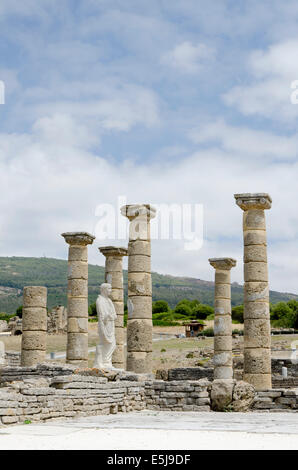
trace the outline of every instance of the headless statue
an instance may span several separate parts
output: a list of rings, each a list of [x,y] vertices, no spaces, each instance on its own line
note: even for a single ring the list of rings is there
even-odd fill
[[[112,291],[111,285],[107,283],[103,283],[100,287],[100,294],[96,301],[96,307],[98,319],[98,324],[99,344],[96,348],[96,352],[94,366],[97,368],[112,369],[112,355],[116,347],[115,331],[115,327],[114,323],[117,317],[117,315],[112,301],[109,297]]]

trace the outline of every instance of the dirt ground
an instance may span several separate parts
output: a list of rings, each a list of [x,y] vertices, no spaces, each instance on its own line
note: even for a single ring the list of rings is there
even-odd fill
[[[173,336],[185,332],[184,327],[176,327],[153,327],[153,368],[155,372],[158,369],[165,369],[177,367],[193,367],[205,365],[213,352],[213,338],[206,337],[205,339],[199,338],[177,338]],[[276,335],[271,337],[272,343],[272,357],[289,357],[292,343],[296,341],[298,345],[298,335]],[[66,351],[66,335],[48,335],[47,340],[47,353]],[[21,336],[4,336],[0,335],[0,340],[4,342],[6,351],[21,351]],[[93,347],[98,343],[97,327],[97,323],[89,323],[89,347]],[[241,354],[243,347],[243,337],[233,338],[233,347],[235,356]],[[93,363],[94,353],[90,353],[90,367]],[[238,330],[239,327],[244,325],[237,325]]]

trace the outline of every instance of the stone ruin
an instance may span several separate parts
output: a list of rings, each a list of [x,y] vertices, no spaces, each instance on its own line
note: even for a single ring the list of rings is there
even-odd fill
[[[67,334],[67,309],[63,306],[59,305],[59,306],[54,307],[51,311],[47,313],[47,334]],[[22,319],[17,316],[13,316],[7,323],[4,319],[0,321],[0,332],[11,332],[11,336],[21,335],[23,331],[23,323]]]
[[[155,209],[148,204],[124,206],[120,212],[130,220],[128,249],[112,247],[101,247],[100,251],[106,258],[106,281],[111,283],[113,300],[117,314],[117,342],[118,350],[113,359],[113,365],[126,365],[127,370],[105,370],[88,368],[88,245],[93,243],[95,237],[85,232],[72,232],[62,234],[69,247],[68,256],[68,291],[67,320],[65,310],[54,310],[50,330],[64,330],[67,323],[67,346],[66,365],[46,362],[47,315],[46,310],[46,288],[37,286],[24,288],[23,330],[21,360],[22,367],[10,366],[2,367],[0,371],[0,423],[7,424],[29,421],[45,421],[51,418],[123,412],[142,409],[188,411],[230,411],[298,409],[298,390],[284,388],[272,389],[271,366],[269,300],[266,245],[266,230],[264,209],[271,208],[271,199],[268,194],[235,194],[236,203],[243,210],[244,252],[244,349],[243,380],[236,379],[232,354],[231,293],[230,269],[237,263],[231,258],[210,258],[210,263],[215,269],[215,283],[214,368],[210,371],[198,370],[195,379],[185,373],[181,381],[181,374],[168,371],[159,375],[159,379],[152,376],[152,298],[151,275],[150,221],[155,215]],[[124,350],[122,257],[128,255],[128,299],[127,358]]]
[[[55,307],[48,313],[47,324],[47,333],[50,334],[66,334],[67,332],[67,309],[63,306],[60,305]]]

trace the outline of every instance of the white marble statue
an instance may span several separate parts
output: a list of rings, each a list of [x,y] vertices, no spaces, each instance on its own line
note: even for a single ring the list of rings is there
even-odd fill
[[[96,352],[94,366],[97,368],[112,369],[112,355],[116,347],[115,330],[115,322],[117,315],[112,301],[109,297],[112,291],[111,284],[107,283],[103,283],[100,287],[100,294],[96,301],[96,307],[98,319],[98,324],[99,344],[96,348]]]

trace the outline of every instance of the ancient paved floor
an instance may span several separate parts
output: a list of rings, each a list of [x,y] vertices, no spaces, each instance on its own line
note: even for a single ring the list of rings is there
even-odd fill
[[[54,421],[42,424],[20,425],[0,428],[0,449],[105,449],[109,450],[118,449],[225,449],[298,449],[298,413],[228,413],[164,412],[144,411],[124,414],[78,418],[70,420]]]

